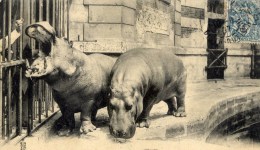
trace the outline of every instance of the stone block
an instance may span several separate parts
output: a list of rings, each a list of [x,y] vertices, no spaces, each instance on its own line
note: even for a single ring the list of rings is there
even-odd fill
[[[132,41],[135,40],[136,35],[136,31],[134,26],[128,25],[124,25],[124,24],[120,27],[122,27],[122,38],[127,41],[130,40]]]
[[[169,126],[166,130],[166,138],[174,138],[185,135],[185,129],[184,125],[180,124],[176,124],[176,125]]]
[[[245,103],[247,101],[247,97],[242,97],[234,100],[236,101],[234,102],[239,103]]]
[[[121,17],[121,6],[94,6],[90,5],[89,8],[89,22],[92,23],[120,23],[122,22]]]
[[[131,25],[135,25],[136,19],[136,17],[135,10],[131,9],[127,7],[122,7],[122,23]]]
[[[75,22],[88,22],[88,7],[83,6],[85,5],[79,4],[72,4],[70,8],[70,12],[69,10],[70,16],[70,21]]]
[[[187,125],[187,135],[193,134],[199,132],[203,131],[204,129],[204,122],[202,121],[200,122],[194,122]]]
[[[180,12],[181,12],[181,1],[176,0],[175,7],[175,11]]]
[[[181,13],[176,11],[175,12],[175,22],[180,23],[181,23]]]
[[[121,24],[87,24],[87,22],[84,26],[84,40],[91,39],[96,39],[111,38],[115,38],[117,39],[122,38],[121,33]]]
[[[158,127],[142,128],[137,128],[136,135],[135,134],[136,139],[141,140],[156,140],[160,139],[161,140],[165,139],[166,131],[166,127],[158,126]]]
[[[70,3],[75,4],[83,4],[83,1],[85,0],[72,0],[72,2]]]
[[[173,45],[177,46],[181,46],[181,36],[177,35],[175,35],[175,43],[174,41],[175,44]]]
[[[234,99],[230,99],[232,100],[228,100],[227,103],[227,108],[232,108],[234,105]]]
[[[82,41],[83,39],[83,29],[84,23],[74,22],[70,22],[70,26],[69,24],[70,28],[69,33],[70,38],[68,38],[72,41]]]
[[[84,0],[84,5],[118,5],[116,6],[120,5],[135,9],[136,9],[136,0]]]
[[[175,23],[174,26],[175,35],[177,35],[181,36],[182,35],[181,31],[182,32],[181,24],[177,23]]]

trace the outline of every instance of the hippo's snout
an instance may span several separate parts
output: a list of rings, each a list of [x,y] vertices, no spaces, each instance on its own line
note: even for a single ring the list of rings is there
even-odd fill
[[[124,131],[125,130],[119,129],[115,129],[111,126],[109,126],[110,134],[117,138],[121,138],[128,139],[133,137],[135,133],[136,129],[136,126],[135,125],[131,125],[128,129]]]

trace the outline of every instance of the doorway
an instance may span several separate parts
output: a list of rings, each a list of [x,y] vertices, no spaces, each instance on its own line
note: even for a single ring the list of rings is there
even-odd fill
[[[207,72],[207,79],[224,79],[224,71],[227,67],[226,63],[227,49],[224,48],[224,20],[222,19],[210,19],[208,20],[208,24],[207,37],[208,35],[207,42],[207,53],[208,51],[207,62],[206,70]]]

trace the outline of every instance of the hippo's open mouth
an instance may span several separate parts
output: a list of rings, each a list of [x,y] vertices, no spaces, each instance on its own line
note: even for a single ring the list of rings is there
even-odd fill
[[[29,77],[41,77],[46,75],[50,73],[55,69],[53,66],[51,54],[53,43],[55,39],[55,31],[53,27],[47,22],[38,22],[27,27],[25,31],[25,32],[29,37],[34,39],[40,43],[41,45],[41,49],[36,55],[35,53],[34,59],[30,60],[31,61],[26,60],[26,65],[27,68],[25,76]]]
[[[30,65],[28,60],[26,60],[26,67],[27,67],[25,75],[27,77],[41,77],[46,75],[54,71],[55,70],[51,62],[51,58],[48,56],[46,57],[39,57],[34,60],[33,61],[31,65]]]

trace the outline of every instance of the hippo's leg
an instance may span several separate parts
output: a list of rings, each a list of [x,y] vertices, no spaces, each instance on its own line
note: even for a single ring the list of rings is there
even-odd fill
[[[91,100],[83,104],[82,105],[81,109],[81,113],[80,117],[81,121],[80,133],[87,134],[88,132],[92,132],[97,129],[96,128],[92,123],[91,120],[92,117],[95,113],[96,112],[92,113],[93,112],[94,104],[95,101],[93,100]]]
[[[168,105],[168,107],[167,115],[173,115],[177,110],[176,102],[174,97],[170,98],[166,100],[163,101]]]
[[[178,85],[176,98],[177,100],[177,110],[174,114],[174,116],[179,117],[186,117],[185,106],[185,101],[186,85],[186,76],[187,75],[183,76]]]
[[[65,100],[59,93],[54,90],[53,91],[53,96],[59,106],[60,110],[61,110],[62,116],[56,121],[55,126],[56,130],[58,131],[58,135],[63,136],[67,136],[72,133],[72,132],[75,127],[75,120],[73,111],[71,111],[67,108],[65,108],[62,104]]]
[[[57,132],[59,136],[69,136],[72,132],[75,127],[75,122],[74,113],[71,113],[73,112],[67,110],[61,109],[62,111],[62,116],[57,120],[55,125],[57,130],[58,130]]]
[[[145,100],[144,98],[143,110],[139,117],[138,118],[136,123],[137,127],[143,128],[144,127],[149,128],[150,124],[150,121],[148,119],[150,112],[153,106],[153,99],[150,98]]]

